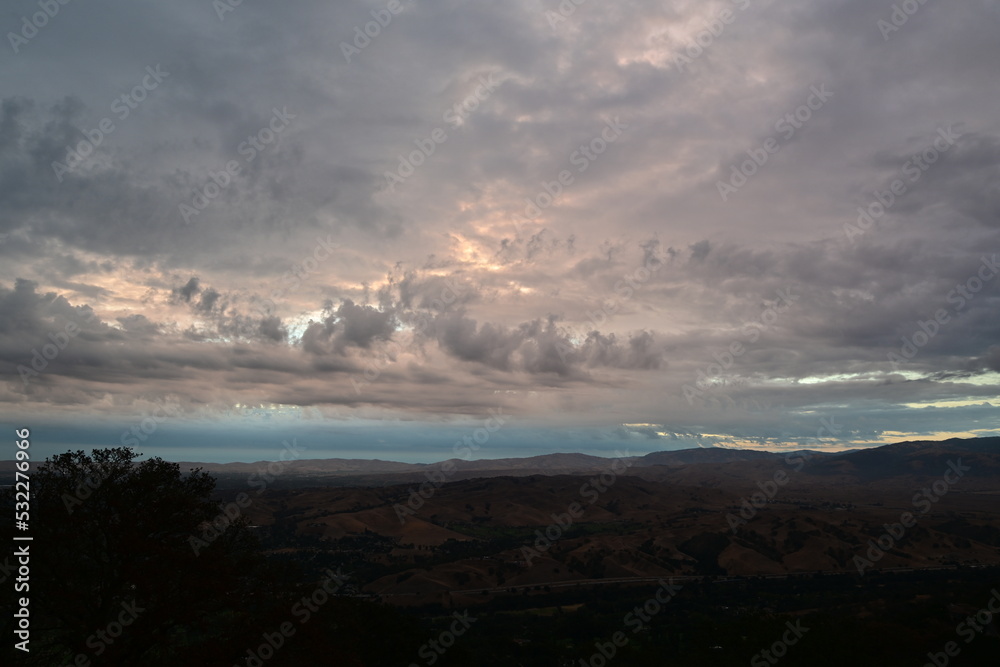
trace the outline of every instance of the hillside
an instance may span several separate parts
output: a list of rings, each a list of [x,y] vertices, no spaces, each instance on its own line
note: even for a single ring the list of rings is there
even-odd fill
[[[437,600],[442,595],[466,598],[479,588],[494,593],[505,588],[611,578],[778,575],[823,571],[858,572],[857,557],[868,558],[869,540],[876,540],[907,511],[917,522],[867,567],[914,569],[1000,563],[1000,454],[996,439],[939,443],[904,443],[837,456],[748,456],[745,460],[665,466],[637,464],[620,474],[564,475],[503,476],[425,485],[400,485],[362,489],[269,490],[246,511],[265,537],[271,532],[294,538],[298,548],[328,559],[348,562],[366,575],[365,590],[397,603]],[[574,502],[579,504],[577,516],[566,521]]]

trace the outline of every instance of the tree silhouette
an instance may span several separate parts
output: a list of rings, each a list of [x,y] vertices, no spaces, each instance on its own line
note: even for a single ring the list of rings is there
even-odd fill
[[[220,507],[210,499],[216,480],[198,469],[182,476],[178,465],[155,458],[139,462],[131,447],[96,450],[90,456],[81,451],[57,455],[31,474],[32,499],[30,609],[33,629],[30,655],[14,650],[19,664],[57,665],[80,664],[176,664],[177,657],[196,652],[200,645],[235,621],[232,611],[252,607],[252,588],[246,585],[262,564],[243,521],[229,522],[212,542],[196,552],[189,538],[202,535],[205,524],[220,516]]]
[[[331,593],[306,616],[302,601],[316,596],[323,581],[303,576],[294,566],[279,566],[265,557],[243,518],[227,519],[218,500],[213,498],[215,479],[198,469],[182,474],[178,465],[157,458],[141,461],[130,447],[59,454],[31,473],[30,591],[15,594],[16,558],[0,556],[3,609],[0,631],[9,639],[0,650],[0,664],[93,667],[108,665],[156,667],[190,664],[200,667],[257,664],[262,660],[252,656],[270,637],[282,645],[266,662],[267,667],[330,664],[360,666],[407,664],[426,637],[417,622],[389,607]],[[31,641],[29,654],[13,648],[15,602],[22,595],[30,596]],[[2,540],[12,545],[14,494],[10,488],[0,491]],[[293,629],[292,636],[282,639],[276,633],[279,626]]]

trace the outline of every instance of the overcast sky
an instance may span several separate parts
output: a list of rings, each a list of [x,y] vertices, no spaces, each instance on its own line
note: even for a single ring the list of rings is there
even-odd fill
[[[169,459],[225,461],[277,458],[284,440],[294,437],[310,456],[432,461],[450,457],[454,443],[498,413],[477,458],[575,451],[609,455],[698,446],[841,449],[907,439],[1000,434],[1000,69],[1000,1],[899,3],[882,0],[587,1],[515,0],[308,1],[51,2],[8,0],[0,13],[0,358],[0,422],[34,429],[36,456],[124,443]]]

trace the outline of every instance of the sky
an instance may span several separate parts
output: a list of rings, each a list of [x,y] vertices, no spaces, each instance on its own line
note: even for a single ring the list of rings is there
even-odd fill
[[[312,458],[374,458],[414,462],[443,460],[470,437],[478,459],[575,451],[607,456],[703,446],[840,450],[898,441],[1000,435],[1000,69],[1000,2],[687,0],[318,1],[211,0],[68,2],[9,0],[0,13],[0,416],[4,428],[31,428],[36,459],[69,450],[125,445],[172,461],[275,460],[292,439]]]

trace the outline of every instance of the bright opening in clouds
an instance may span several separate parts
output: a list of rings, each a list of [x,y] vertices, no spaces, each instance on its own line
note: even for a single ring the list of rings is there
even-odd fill
[[[1000,435],[1000,144],[999,10],[994,2],[916,3],[838,1],[580,2],[537,0],[485,3],[447,0],[68,2],[47,13],[32,0],[12,0],[0,14],[0,262],[1,418],[8,428],[32,427],[38,455],[124,443],[173,460],[233,461],[278,457],[284,438],[297,437],[310,456],[438,461],[498,410],[509,418],[477,458],[578,451],[610,456],[624,446],[634,454],[699,445],[846,449],[904,439]]]

